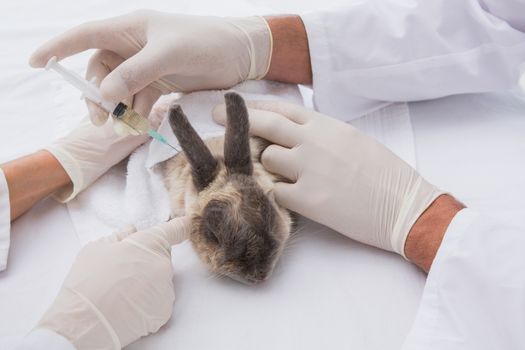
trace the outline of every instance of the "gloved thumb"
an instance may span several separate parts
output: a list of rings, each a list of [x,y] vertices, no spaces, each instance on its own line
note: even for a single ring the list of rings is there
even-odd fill
[[[124,226],[110,235],[106,237],[103,237],[102,240],[109,242],[118,242],[138,231],[134,225],[129,224]]]
[[[191,220],[187,217],[182,217],[180,218],[176,218],[168,222],[160,224],[151,228],[139,231],[129,236],[122,241],[131,243],[139,247],[152,253],[161,255],[169,258],[171,253],[171,246],[183,241],[188,237],[190,230],[190,226]]]
[[[134,95],[156,80],[160,78],[164,73],[161,67],[157,64],[152,64],[155,60],[154,54],[146,45],[143,49],[123,62],[104,78],[100,86],[100,91],[102,98],[116,103],[121,101],[130,96]]]

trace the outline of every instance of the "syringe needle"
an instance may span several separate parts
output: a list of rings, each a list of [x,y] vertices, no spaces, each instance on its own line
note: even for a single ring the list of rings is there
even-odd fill
[[[166,140],[164,136],[163,136],[159,133],[153,130],[149,130],[148,133],[149,136],[163,144],[167,145],[168,146],[174,150],[178,152],[180,152],[180,150],[173,146]],[[140,131],[138,130],[132,125],[123,120],[120,121],[127,125],[138,133],[140,134]]]
[[[152,138],[170,147],[175,150],[175,151],[180,152],[180,150],[173,146],[166,140],[164,136],[153,130],[149,130],[148,133]]]

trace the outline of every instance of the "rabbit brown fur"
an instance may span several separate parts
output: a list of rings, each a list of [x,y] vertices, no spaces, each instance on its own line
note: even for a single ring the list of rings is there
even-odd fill
[[[274,184],[279,178],[265,170],[260,162],[261,153],[268,144],[265,140],[249,136],[248,112],[243,100],[238,94],[228,92],[225,96],[227,115],[227,123],[225,136],[212,138],[203,141],[189,123],[180,106],[175,105],[170,108],[169,115],[170,124],[184,152],[180,153],[162,164],[162,171],[171,202],[173,216],[191,215],[192,227],[190,239],[199,257],[216,273],[228,276],[243,283],[250,284],[261,282],[269,277],[290,235],[292,227],[291,213],[276,203],[272,191]]]

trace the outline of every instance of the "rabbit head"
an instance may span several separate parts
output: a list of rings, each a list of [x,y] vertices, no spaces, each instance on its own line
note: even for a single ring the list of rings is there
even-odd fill
[[[190,214],[192,218],[192,228],[190,239],[198,255],[216,273],[228,276],[243,283],[252,284],[266,280],[271,274],[291,231],[291,220],[290,213],[275,202],[272,192],[273,186],[273,175],[265,171],[259,162],[260,152],[254,156],[250,147],[248,111],[241,96],[235,93],[227,93],[225,97],[227,117],[223,156],[214,156],[206,145],[189,123],[180,106],[174,105],[169,110],[169,122],[190,165],[193,184],[197,195]],[[254,172],[254,160],[256,167]]]

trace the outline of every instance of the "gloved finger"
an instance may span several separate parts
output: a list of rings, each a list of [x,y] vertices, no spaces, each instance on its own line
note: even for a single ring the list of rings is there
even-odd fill
[[[147,87],[141,91],[131,98],[132,103],[128,102],[128,100],[123,101],[125,104],[132,107],[136,112],[143,116],[147,117],[150,112],[153,105],[160,95],[159,91],[151,87]],[[113,126],[116,133],[121,136],[132,135],[140,135],[140,132],[124,122],[114,118],[113,121]],[[150,120],[153,129],[157,129],[160,124],[157,120]]]
[[[164,75],[164,71],[162,65],[157,63],[158,59],[158,54],[147,45],[141,50],[129,58],[113,70],[101,83],[100,90],[102,97],[107,100],[115,102],[120,101],[126,97],[135,94]]]
[[[300,208],[304,207],[304,203],[302,198],[299,194],[299,186],[296,182],[291,184],[282,182],[277,182],[274,186],[273,192],[276,200],[280,205],[288,209],[298,213],[302,215]]]
[[[300,143],[301,137],[301,128],[302,126],[277,113],[269,111],[258,110],[249,108],[248,110],[250,126],[250,134],[261,137],[269,141],[286,147],[291,148]],[[222,125],[226,125],[226,106],[222,104],[217,106],[213,109],[212,114],[214,121]]]
[[[145,117],[149,119],[151,124],[154,129],[157,129],[160,123],[156,118],[150,118],[150,114],[153,106],[158,99],[161,95],[161,92],[157,89],[151,86],[149,86],[138,92],[134,97],[133,104],[133,108],[136,112]]]
[[[178,244],[189,238],[191,230],[191,217],[187,216],[175,218],[167,222],[163,223],[158,226],[164,232],[164,236],[168,242],[172,245]]]
[[[298,124],[304,124],[311,120],[312,111],[300,105],[294,104],[288,102],[272,101],[246,101],[248,108],[273,112],[284,116],[290,120]]]
[[[65,58],[80,52],[95,48],[115,51],[117,49],[116,45],[115,32],[118,32],[127,23],[125,15],[107,19],[88,22],[84,23],[72,28],[48,41],[39,47],[30,57],[29,64],[35,68],[41,68],[45,66],[48,61],[52,56],[56,56],[58,60]],[[124,52],[119,53],[124,55]]]
[[[100,241],[109,242],[118,242],[138,231],[134,225],[129,224],[124,226],[118,230],[112,233],[111,235],[104,237],[101,238]]]
[[[157,255],[170,258],[171,254],[171,245],[179,243],[186,239],[189,235],[190,231],[191,219],[188,217],[180,217],[145,230],[140,231],[128,237],[123,241],[134,245],[144,250]]]
[[[105,50],[97,50],[90,58],[86,73],[86,79],[99,87],[103,79],[116,67],[124,61],[124,58],[111,51]],[[103,125],[107,121],[109,114],[108,112],[104,110],[94,103],[86,99],[85,101],[89,112],[90,118],[93,124],[99,126]]]
[[[87,99],[85,99],[85,103],[88,110],[89,118],[93,125],[100,126],[104,125],[107,121],[109,117],[109,113],[103,109],[101,108],[96,104]]]
[[[152,254],[154,254],[164,258],[170,258],[171,254],[171,245],[167,240],[162,230],[156,226],[151,228],[144,230],[139,231],[125,238],[121,243],[131,244],[139,248]]]
[[[294,149],[289,149],[275,144],[267,147],[263,152],[261,156],[261,162],[267,170],[275,174],[285,177],[293,182],[297,181],[300,171],[299,171],[301,164],[294,155]]]
[[[159,129],[158,128],[162,122],[168,115],[169,108],[172,103],[172,99],[163,99],[165,100],[160,100],[156,102],[153,106],[148,118],[155,129]]]

